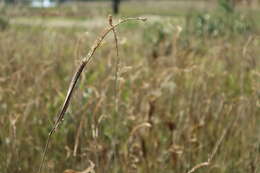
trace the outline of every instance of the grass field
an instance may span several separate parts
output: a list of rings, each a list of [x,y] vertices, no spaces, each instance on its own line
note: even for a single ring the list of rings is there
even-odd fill
[[[143,5],[132,3],[122,3],[122,12],[115,20],[125,16],[147,16],[147,22],[130,22],[123,24],[117,29],[119,52],[119,58],[116,54],[114,39],[112,32],[105,40],[98,49],[91,62],[84,70],[77,86],[70,105],[61,125],[53,135],[47,154],[45,167],[42,173],[71,173],[67,169],[81,171],[87,169],[93,163],[95,173],[130,173],[134,172],[147,173],[170,172],[187,173],[195,166],[204,163],[204,167],[197,169],[196,172],[227,173],[258,173],[260,169],[260,59],[259,9],[242,8],[232,11],[222,4],[204,5],[199,4],[193,11],[190,6],[161,4],[160,8],[150,3]],[[3,7],[0,13],[0,42],[0,173],[36,173],[40,165],[43,151],[49,133],[65,98],[72,76],[81,60],[86,55],[103,28],[108,26],[107,16],[110,12],[106,3],[94,3],[90,4],[66,5],[51,9],[33,9],[25,7]]]

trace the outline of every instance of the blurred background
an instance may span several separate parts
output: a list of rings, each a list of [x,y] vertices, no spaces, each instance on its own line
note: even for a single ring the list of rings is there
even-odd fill
[[[0,0],[0,7],[0,173],[35,173],[40,166],[43,150],[49,133],[65,98],[70,81],[79,63],[88,52],[100,34],[108,25],[108,15],[113,13],[113,22],[116,23],[120,18],[146,16],[147,22],[129,21],[119,26],[116,30],[118,38],[119,56],[117,57],[114,38],[112,33],[104,40],[91,61],[83,72],[62,124],[52,137],[46,158],[46,163],[42,173],[75,173],[70,170],[82,171],[94,165],[94,172],[99,173],[132,173],[136,172],[145,173],[172,172],[186,173],[196,165],[208,160],[217,147],[209,165],[197,170],[197,172],[226,173],[260,173],[260,26],[260,0],[254,0],[138,0],[30,0]]]

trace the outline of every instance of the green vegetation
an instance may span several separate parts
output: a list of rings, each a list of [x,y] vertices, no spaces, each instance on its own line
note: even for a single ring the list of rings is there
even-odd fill
[[[47,153],[46,167],[42,172],[51,173],[62,173],[65,169],[83,170],[89,167],[89,159],[95,164],[95,173],[138,172],[142,173],[175,172],[186,173],[196,165],[207,161],[215,148],[218,148],[209,165],[196,171],[198,172],[231,173],[259,172],[260,150],[260,95],[259,91],[260,85],[260,43],[259,30],[255,16],[238,11],[230,12],[217,9],[204,15],[198,12],[194,15],[184,13],[177,19],[173,17],[151,16],[146,23],[126,23],[117,30],[119,38],[119,67],[117,81],[117,89],[115,89],[115,75],[117,60],[113,36],[107,38],[83,72],[68,110],[62,124],[53,136]],[[64,101],[70,80],[82,56],[85,56],[103,28],[97,27],[45,27],[47,26],[9,24],[7,28],[0,31],[0,128],[0,173],[35,173],[40,165],[43,148],[57,114]],[[21,13],[37,15],[35,9],[22,8],[16,11],[10,11],[9,6],[1,15],[14,17]],[[91,17],[103,18],[109,11],[105,11],[98,15],[93,7]],[[75,10],[76,20],[83,14]]]
[[[219,6],[215,11],[214,13],[210,12],[202,12],[192,13],[186,17],[189,17],[186,19],[188,27],[186,28],[188,33],[190,34],[194,34],[199,36],[203,36],[203,35],[207,37],[214,36],[214,37],[219,36],[225,36],[250,33],[254,27],[254,23],[253,19],[248,15],[250,14],[242,13],[241,13],[235,10],[233,6],[231,6],[226,0],[223,0],[219,1]]]
[[[7,29],[7,28],[9,25],[9,20],[5,17],[0,16],[0,31],[3,30]]]

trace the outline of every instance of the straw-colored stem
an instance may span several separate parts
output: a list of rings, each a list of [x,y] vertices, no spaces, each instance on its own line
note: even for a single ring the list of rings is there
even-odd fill
[[[128,18],[118,22],[118,23],[114,25],[110,25],[109,28],[105,29],[104,31],[99,38],[98,38],[93,46],[89,52],[86,57],[84,57],[81,63],[77,69],[70,83],[69,89],[68,89],[66,97],[63,105],[60,112],[59,111],[58,117],[53,126],[48,136],[47,140],[43,153],[42,159],[38,173],[40,173],[44,164],[46,155],[51,138],[53,134],[56,130],[62,121],[69,105],[73,92],[80,76],[83,70],[88,63],[89,63],[97,49],[101,44],[104,39],[108,34],[108,33],[112,31],[121,24],[131,20],[140,20],[144,21],[147,19],[143,18]]]

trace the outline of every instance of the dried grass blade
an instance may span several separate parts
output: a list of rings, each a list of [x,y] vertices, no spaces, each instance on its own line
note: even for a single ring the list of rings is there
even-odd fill
[[[53,127],[49,133],[45,147],[43,152],[42,159],[38,172],[39,173],[40,173],[44,164],[46,155],[51,138],[53,134],[56,130],[62,121],[69,105],[74,90],[78,80],[85,66],[89,63],[95,52],[109,32],[114,31],[114,29],[120,25],[121,24],[126,22],[130,20],[140,20],[144,21],[147,19],[145,18],[128,18],[118,22],[117,24],[113,25],[106,29],[105,30],[101,36],[97,39],[94,45],[91,49],[86,57],[84,58],[83,59],[80,65],[77,69],[70,83],[70,84],[65,100],[57,119],[55,122]]]

